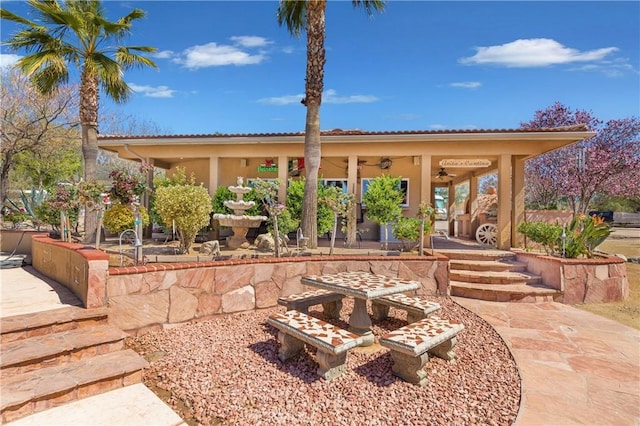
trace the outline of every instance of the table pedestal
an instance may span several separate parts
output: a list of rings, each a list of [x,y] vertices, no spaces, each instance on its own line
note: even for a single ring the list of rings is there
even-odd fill
[[[371,319],[368,314],[367,307],[367,301],[364,299],[354,298],[354,308],[349,320],[349,331],[350,331],[362,337],[362,344],[359,346],[372,346],[375,340],[371,327],[372,325]]]

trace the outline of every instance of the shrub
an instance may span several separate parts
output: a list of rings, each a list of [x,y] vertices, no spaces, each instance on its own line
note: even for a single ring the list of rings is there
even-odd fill
[[[562,228],[559,224],[552,224],[544,222],[523,222],[518,226],[517,231],[521,233],[533,242],[541,244],[547,254],[553,254],[558,241],[561,240]]]
[[[393,227],[393,232],[396,237],[402,241],[403,250],[410,250],[410,243],[418,241],[420,237],[421,220],[416,218],[400,217],[395,223]]]
[[[612,231],[609,225],[605,223],[603,219],[595,216],[589,216],[579,215],[574,217],[570,223],[564,229],[564,239],[563,236],[563,227],[558,224],[551,224],[543,222],[522,222],[518,228],[518,231],[534,242],[541,244],[545,250],[547,254],[558,254],[563,255],[568,258],[576,258],[581,256],[592,257],[597,246],[601,244],[610,234]]]
[[[362,198],[363,202],[366,206],[366,217],[380,225],[382,225],[396,221],[401,217],[402,211],[401,205],[403,198],[403,193],[400,188],[401,178],[383,175],[373,179],[370,183],[367,191]],[[384,239],[385,243],[385,249],[388,240],[386,227]]]
[[[135,223],[134,225],[135,216],[133,210],[128,205],[120,204],[116,204],[107,209],[104,213],[103,222],[105,229],[114,234],[119,234],[128,229],[135,229]],[[145,206],[139,206],[139,209],[144,227],[149,224],[149,216]]]
[[[176,185],[158,188],[155,194],[155,207],[163,223],[169,224],[175,221],[176,229],[180,243],[180,250],[184,253],[188,252],[196,237],[199,230],[208,225],[210,221],[210,215],[212,208],[212,201],[206,189],[201,185],[197,186],[193,184],[193,178],[190,184]]]
[[[302,206],[303,202],[305,181],[303,178],[290,183],[287,193],[286,205],[290,212],[293,219],[300,221],[302,217]],[[323,203],[318,203],[317,214],[317,234],[320,236],[325,234],[332,230],[333,226],[333,212],[330,207]],[[327,195],[327,187],[319,182],[318,187],[318,200],[324,199]]]

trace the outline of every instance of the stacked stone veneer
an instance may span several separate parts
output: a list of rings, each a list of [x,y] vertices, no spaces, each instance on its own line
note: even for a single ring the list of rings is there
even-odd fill
[[[562,303],[568,304],[585,303],[595,303],[619,301],[626,299],[629,295],[629,286],[626,267],[624,260],[615,256],[587,259],[567,259],[530,253],[518,252],[517,257],[518,261],[526,263],[528,272],[541,276],[544,284],[563,292]]]
[[[448,260],[443,257],[409,257],[337,256],[329,257],[315,257],[254,259],[176,264],[160,264],[109,269],[106,287],[110,321],[131,334],[139,334],[171,324],[205,319],[218,315],[277,306],[277,298],[311,289],[301,284],[301,276],[312,274],[326,274],[345,271],[363,271],[422,282],[422,286],[416,293],[429,295],[448,294]]]

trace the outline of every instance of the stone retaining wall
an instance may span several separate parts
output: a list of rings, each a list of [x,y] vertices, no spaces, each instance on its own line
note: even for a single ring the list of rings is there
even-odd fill
[[[518,261],[526,263],[528,272],[541,276],[544,284],[551,287],[563,291],[562,303],[568,304],[585,303],[597,303],[621,301],[629,297],[629,284],[624,260],[615,256],[603,258],[581,259],[567,259],[537,254],[518,252],[517,257]]]
[[[344,271],[363,271],[422,282],[422,287],[416,292],[429,295],[448,294],[448,258],[435,256],[416,257],[343,256],[253,259],[174,264],[160,264],[109,269],[106,288],[110,321],[132,335],[141,334],[171,324],[207,319],[217,315],[272,307],[276,305],[278,297],[312,289],[301,284],[301,276],[309,274],[326,274]]]

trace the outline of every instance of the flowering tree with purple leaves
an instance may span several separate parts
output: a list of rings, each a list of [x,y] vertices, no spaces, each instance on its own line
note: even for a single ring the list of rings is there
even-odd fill
[[[609,196],[640,197],[640,119],[636,117],[617,119],[604,123],[589,112],[582,110],[574,111],[558,102],[548,108],[536,112],[533,121],[521,123],[521,127],[530,129],[569,126],[584,124],[588,129],[596,132],[595,136],[578,143],[567,146],[527,161],[525,166],[526,188],[526,198],[528,206],[538,208],[556,208],[558,199],[565,199],[575,214],[588,212],[591,201],[598,194]]]

